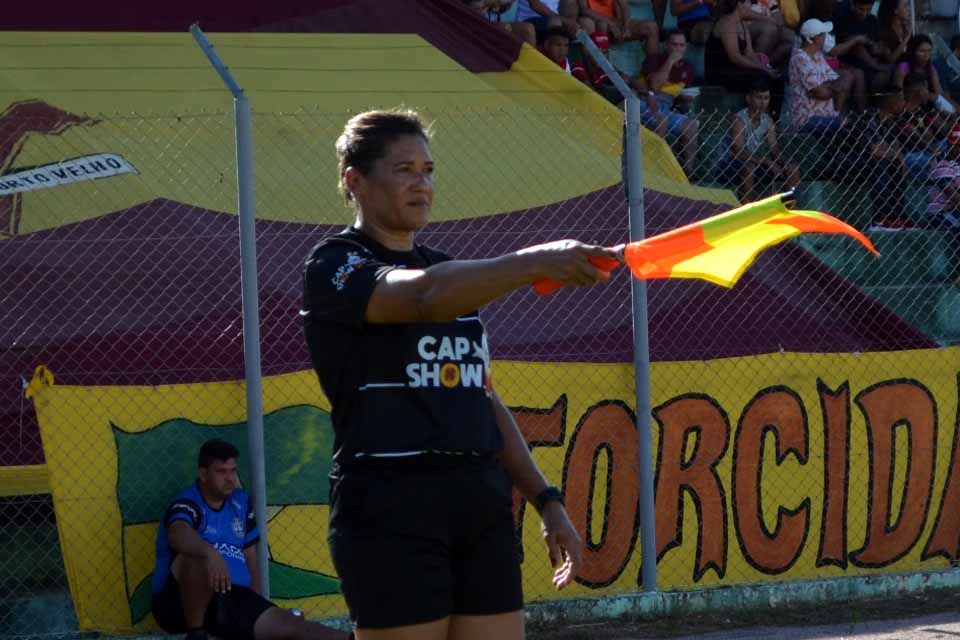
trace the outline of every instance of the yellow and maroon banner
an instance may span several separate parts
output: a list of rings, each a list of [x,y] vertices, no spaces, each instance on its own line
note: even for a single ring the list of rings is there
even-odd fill
[[[666,590],[941,568],[957,557],[960,534],[960,460],[956,460],[957,370],[945,366],[960,353],[955,349],[855,354],[777,354],[698,362],[659,363],[652,366],[654,445],[656,456],[656,536],[659,586]],[[243,383],[231,382],[150,386],[60,386],[46,382],[34,387],[64,558],[82,629],[116,631],[149,628],[149,586],[156,526],[167,500],[194,477],[196,447],[214,434],[237,442],[246,460]],[[494,364],[495,381],[549,479],[563,487],[569,512],[587,542],[586,561],[573,587],[557,595],[549,585],[549,570],[535,512],[515,502],[524,545],[524,584],[527,600],[631,593],[639,590],[638,466],[632,367],[625,364],[559,364],[501,361]],[[331,429],[327,404],[311,371],[268,377],[264,384],[272,584],[275,598],[319,616],[345,613],[325,543]]]

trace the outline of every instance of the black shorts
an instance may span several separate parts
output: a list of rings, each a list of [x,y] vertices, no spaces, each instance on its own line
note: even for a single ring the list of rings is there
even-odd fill
[[[332,483],[329,546],[353,623],[360,628],[385,628],[423,623],[454,615],[490,615],[521,610],[523,601],[519,554],[512,509],[512,487],[508,476],[492,459],[474,460],[460,458],[455,465],[442,464],[426,469],[415,463],[376,461],[361,470],[350,468]]]
[[[249,588],[235,585],[225,594],[215,594],[206,610],[204,620],[204,629],[210,634],[228,640],[254,640],[254,626],[260,615],[275,605]],[[155,620],[162,629],[169,633],[183,633],[188,631],[183,612],[180,588],[175,578],[171,575],[167,580],[162,590],[153,594],[151,607]]]

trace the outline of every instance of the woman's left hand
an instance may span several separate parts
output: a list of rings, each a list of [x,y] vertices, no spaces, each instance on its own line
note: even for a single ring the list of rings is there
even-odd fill
[[[577,574],[582,562],[583,543],[580,536],[574,527],[562,503],[558,501],[551,501],[545,506],[541,515],[541,528],[544,539],[547,545],[551,564],[554,568],[553,584],[559,590],[567,586]]]

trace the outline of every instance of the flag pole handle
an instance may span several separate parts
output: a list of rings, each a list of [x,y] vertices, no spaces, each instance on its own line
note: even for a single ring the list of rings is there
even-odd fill
[[[618,252],[620,258],[590,257],[589,261],[599,270],[609,274],[622,263],[622,247]],[[561,282],[549,279],[534,281],[533,288],[536,294],[542,296],[550,295],[564,286]]]

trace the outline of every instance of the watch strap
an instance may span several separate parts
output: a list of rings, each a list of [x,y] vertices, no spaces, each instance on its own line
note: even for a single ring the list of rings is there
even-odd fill
[[[562,505],[564,502],[563,495],[559,488],[551,485],[542,490],[534,499],[534,505],[538,512],[541,512],[550,501],[559,501]]]

